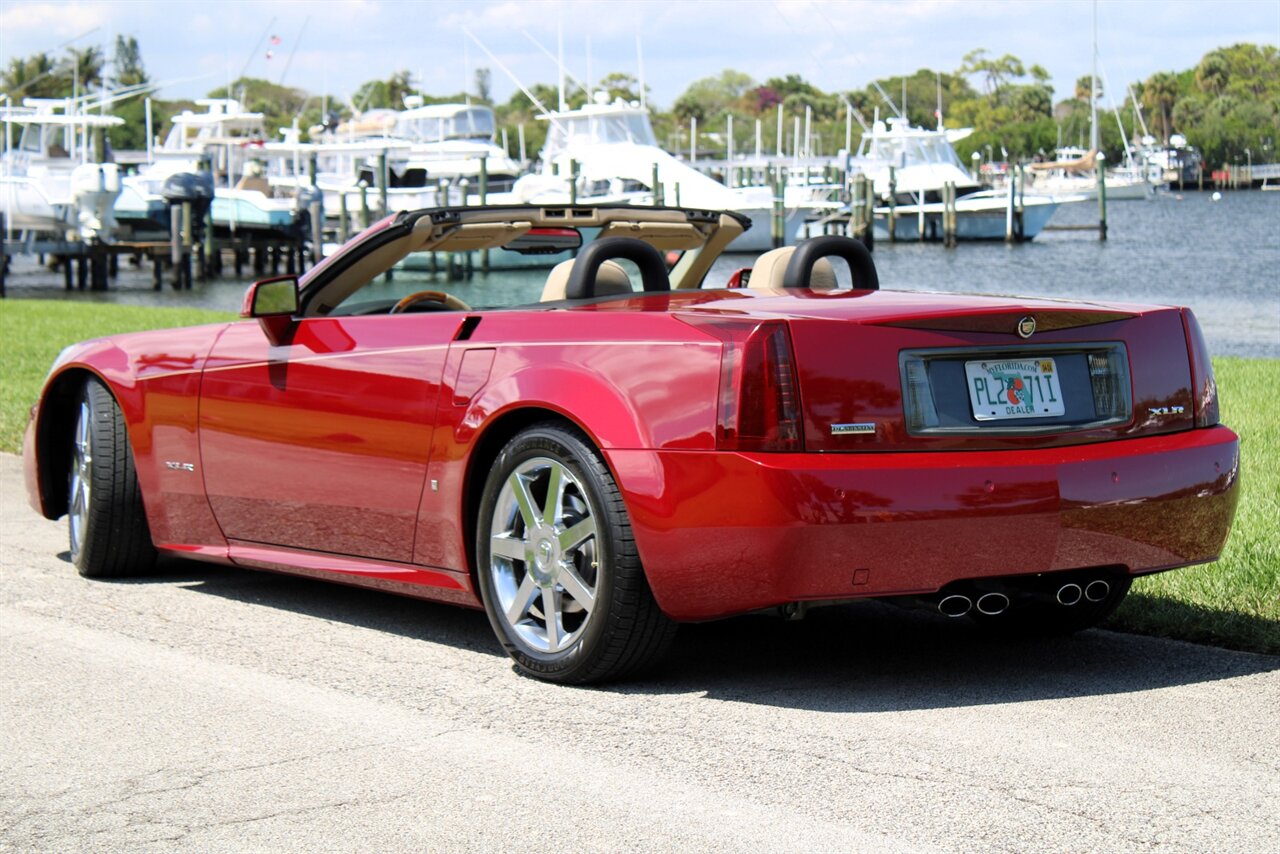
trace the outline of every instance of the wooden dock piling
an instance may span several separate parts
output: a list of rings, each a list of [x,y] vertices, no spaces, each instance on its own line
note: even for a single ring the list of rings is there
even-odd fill
[[[890,243],[896,243],[896,192],[897,188],[895,167],[889,166],[889,192],[887,221],[888,227],[888,238]]]
[[[479,196],[479,203],[482,207],[487,205],[488,173],[487,156],[481,156],[479,160],[478,190]],[[486,248],[481,251],[481,268],[483,273],[487,275],[489,273],[490,261],[489,249]],[[504,150],[505,148],[505,138],[504,140]]]
[[[383,149],[378,156],[376,180],[378,184],[378,188],[380,207],[380,216],[385,217],[388,213],[388,161],[386,149]]]
[[[1099,209],[1099,238],[1102,242],[1107,240],[1107,225],[1105,163],[1105,153],[1099,152],[1096,165]]]

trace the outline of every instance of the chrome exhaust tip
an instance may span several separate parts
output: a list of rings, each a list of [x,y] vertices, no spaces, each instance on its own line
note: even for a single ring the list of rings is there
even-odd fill
[[[973,605],[972,601],[968,596],[957,594],[953,594],[945,597],[940,600],[937,607],[939,612],[944,615],[950,617],[962,617],[970,611]]]
[[[1087,600],[1091,602],[1101,602],[1107,597],[1111,589],[1111,585],[1105,580],[1098,579],[1088,583],[1084,589],[1084,595]]]
[[[1066,606],[1072,606],[1076,604],[1081,600],[1083,593],[1082,589],[1079,584],[1072,583],[1068,583],[1061,586],[1056,593],[1056,598],[1059,604]]]
[[[976,602],[976,607],[979,613],[990,616],[1001,614],[1010,606],[1010,598],[1001,592],[989,592],[978,598]]]

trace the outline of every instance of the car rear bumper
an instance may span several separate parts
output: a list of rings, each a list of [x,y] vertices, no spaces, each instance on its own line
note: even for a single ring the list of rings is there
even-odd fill
[[[1238,437],[1222,426],[1163,436],[1040,450],[863,454],[750,454],[671,451],[611,451],[606,453],[626,500],[641,558],[658,603],[669,616],[682,620],[709,619],[789,602],[930,593],[953,581],[1106,566],[1135,575],[1210,561],[1220,555],[1238,500]]]

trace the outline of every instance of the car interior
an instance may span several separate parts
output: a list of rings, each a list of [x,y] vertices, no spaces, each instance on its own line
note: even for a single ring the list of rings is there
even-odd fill
[[[471,306],[454,294],[434,288],[375,298],[374,292],[360,293],[371,283],[390,280],[389,270],[413,253],[434,253],[447,258],[464,253],[507,251],[525,255],[575,255],[558,262],[547,274],[538,302],[550,308],[613,299],[630,294],[700,289],[713,262],[750,224],[735,214],[668,208],[641,208],[632,206],[555,208],[516,206],[508,208],[447,208],[402,213],[388,228],[367,234],[360,243],[322,263],[300,294],[300,316],[350,316],[429,311],[470,311]],[[747,288],[755,292],[801,287],[820,292],[837,288],[837,278],[829,257],[842,257],[849,263],[852,279],[865,288],[878,287],[874,265],[862,244],[844,237],[823,237],[810,240],[801,247],[782,247],[762,254],[753,265],[714,287]]]

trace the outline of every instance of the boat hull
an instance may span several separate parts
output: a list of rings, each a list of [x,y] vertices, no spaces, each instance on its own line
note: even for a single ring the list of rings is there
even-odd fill
[[[1009,211],[1005,202],[997,198],[970,201],[959,200],[956,208],[957,240],[1003,240],[1007,236]],[[944,239],[942,204],[927,204],[922,206],[913,205],[899,206],[895,208],[894,240],[911,240],[940,241]],[[1058,208],[1058,202],[1046,200],[1027,201],[1024,206],[1021,239],[1033,240],[1048,223]],[[876,207],[874,233],[877,239],[889,239],[889,207]]]

